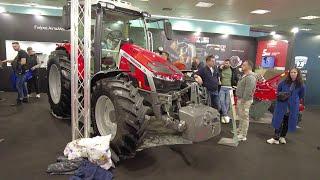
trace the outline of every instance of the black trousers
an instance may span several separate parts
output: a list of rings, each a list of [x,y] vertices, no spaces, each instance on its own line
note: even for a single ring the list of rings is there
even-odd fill
[[[39,87],[38,76],[35,76],[33,77],[29,80],[27,82],[28,90],[28,94],[32,94],[30,93],[35,92],[37,94],[41,93],[39,91]]]
[[[284,118],[281,125],[280,129],[275,129],[275,133],[274,138],[275,140],[279,140],[280,137],[286,137],[288,131],[288,127],[289,115],[286,114],[284,117]]]

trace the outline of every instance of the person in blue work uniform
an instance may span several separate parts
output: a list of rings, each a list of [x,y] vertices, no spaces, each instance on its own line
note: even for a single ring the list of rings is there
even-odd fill
[[[286,144],[286,139],[285,139],[287,132],[295,132],[299,113],[299,105],[301,100],[304,101],[305,90],[305,86],[303,83],[302,76],[300,70],[296,68],[291,68],[285,80],[280,83],[277,90],[278,94],[282,92],[288,92],[288,98],[283,98],[281,99],[278,97],[275,108],[272,121],[272,125],[275,129],[275,133],[273,138],[267,140],[267,143],[272,144]]]

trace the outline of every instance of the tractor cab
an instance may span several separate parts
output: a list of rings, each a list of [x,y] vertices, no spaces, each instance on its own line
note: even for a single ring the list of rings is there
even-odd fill
[[[160,42],[154,42],[154,37],[152,32],[164,34],[167,40],[172,40],[172,28],[170,22],[165,19],[152,19],[150,14],[142,11],[138,8],[133,6],[129,2],[114,0],[98,0],[96,1],[92,1],[92,27],[91,31],[93,39],[94,73],[95,74],[102,70],[107,70],[117,68],[119,68],[120,63],[119,54],[122,45],[127,43],[135,45],[152,52],[155,44]],[[63,8],[64,24],[65,29],[70,29],[70,21],[66,21],[70,18],[70,3]]]

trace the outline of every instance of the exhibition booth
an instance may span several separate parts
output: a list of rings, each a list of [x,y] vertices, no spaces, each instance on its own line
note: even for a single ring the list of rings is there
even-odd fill
[[[169,52],[173,62],[183,58],[186,63],[191,65],[192,57],[198,56],[202,62],[207,55],[214,54],[218,63],[220,63],[225,59],[238,56],[240,60],[250,60],[254,62],[256,69],[264,75],[265,71],[272,69],[283,71],[286,67],[297,65],[301,68],[308,84],[307,71],[308,63],[317,62],[318,56],[308,58],[307,54],[294,53],[298,50],[303,51],[318,46],[318,36],[314,35],[302,35],[298,34],[298,38],[294,42],[295,45],[291,45],[292,39],[292,34],[279,35],[275,38],[274,36],[263,33],[267,36],[259,37],[248,36],[251,33],[243,33],[244,29],[238,32],[239,27],[235,27],[234,34],[221,34],[206,32],[193,31],[198,24],[193,21],[194,24],[188,25],[187,20],[172,20],[177,24],[173,24],[174,31],[173,40],[170,41],[165,39],[160,30],[154,29],[154,48],[163,47],[165,51]],[[0,39],[0,58],[5,59],[12,58],[16,55],[11,47],[11,41],[20,41],[23,50],[30,46],[33,47],[38,56],[43,63],[40,72],[40,82],[41,92],[46,92],[47,88],[45,67],[50,54],[55,48],[57,44],[70,39],[69,31],[65,31],[61,26],[61,17],[53,16],[39,16],[23,14],[1,13],[0,18],[3,25],[0,28],[1,32]],[[10,82],[11,68],[7,66],[0,73],[2,78],[0,80],[0,90],[5,91],[12,91],[12,86]],[[300,43],[305,42],[304,37],[308,37],[312,39],[313,46],[304,46],[297,48]],[[307,104],[313,95],[307,94]],[[189,27],[182,31],[180,25]],[[143,38],[138,38],[133,41],[143,41]],[[267,75],[266,79],[271,78],[273,75]],[[318,105],[312,101],[311,105]],[[307,90],[317,91],[313,88]],[[208,30],[213,32],[218,30]]]
[[[54,175],[72,175],[71,179],[111,180],[115,178],[124,179],[170,179],[211,179],[212,172],[221,174],[214,174],[216,179],[234,179],[233,169],[243,179],[259,179],[261,170],[278,162],[291,163],[286,156],[302,162],[306,155],[312,167],[316,164],[318,156],[314,151],[306,151],[303,147],[314,148],[317,137],[314,133],[318,131],[309,121],[304,128],[304,119],[315,119],[313,108],[320,107],[320,86],[316,83],[320,73],[320,35],[302,32],[295,28],[290,32],[278,32],[254,28],[250,25],[218,21],[149,14],[127,2],[115,0],[89,1],[70,1],[62,7],[43,7],[43,13],[29,11],[37,5],[32,4],[23,9],[23,5],[0,4],[0,60],[12,60],[0,64],[0,142],[6,155],[2,158],[7,162],[12,152],[13,163],[9,162],[8,168],[16,164],[25,168],[20,172],[27,174],[32,168],[32,179],[50,178]],[[28,64],[23,62],[30,56],[18,54],[15,44],[25,51],[30,46],[36,55],[38,75],[33,68],[24,69]],[[42,96],[31,97],[26,87],[28,81],[35,76]],[[8,179],[13,174],[14,168],[10,168],[4,177]],[[269,172],[262,177],[272,177],[278,174]],[[288,131],[297,133],[285,140]],[[274,145],[284,146],[280,149],[273,149]],[[200,6],[207,4],[215,3],[201,2]],[[27,161],[26,157],[38,162]],[[8,105],[15,100],[16,104]]]

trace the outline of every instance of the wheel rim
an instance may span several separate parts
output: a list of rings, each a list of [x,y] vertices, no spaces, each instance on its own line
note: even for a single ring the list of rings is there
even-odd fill
[[[98,130],[101,135],[107,135],[111,134],[111,140],[113,140],[116,135],[117,131],[117,126],[115,116],[115,109],[114,105],[110,99],[110,98],[104,95],[98,98],[95,108],[95,118]]]
[[[61,77],[60,72],[57,66],[58,65],[52,64],[54,65],[51,65],[49,73],[49,89],[51,98],[54,103],[57,104],[60,102],[61,94]]]

